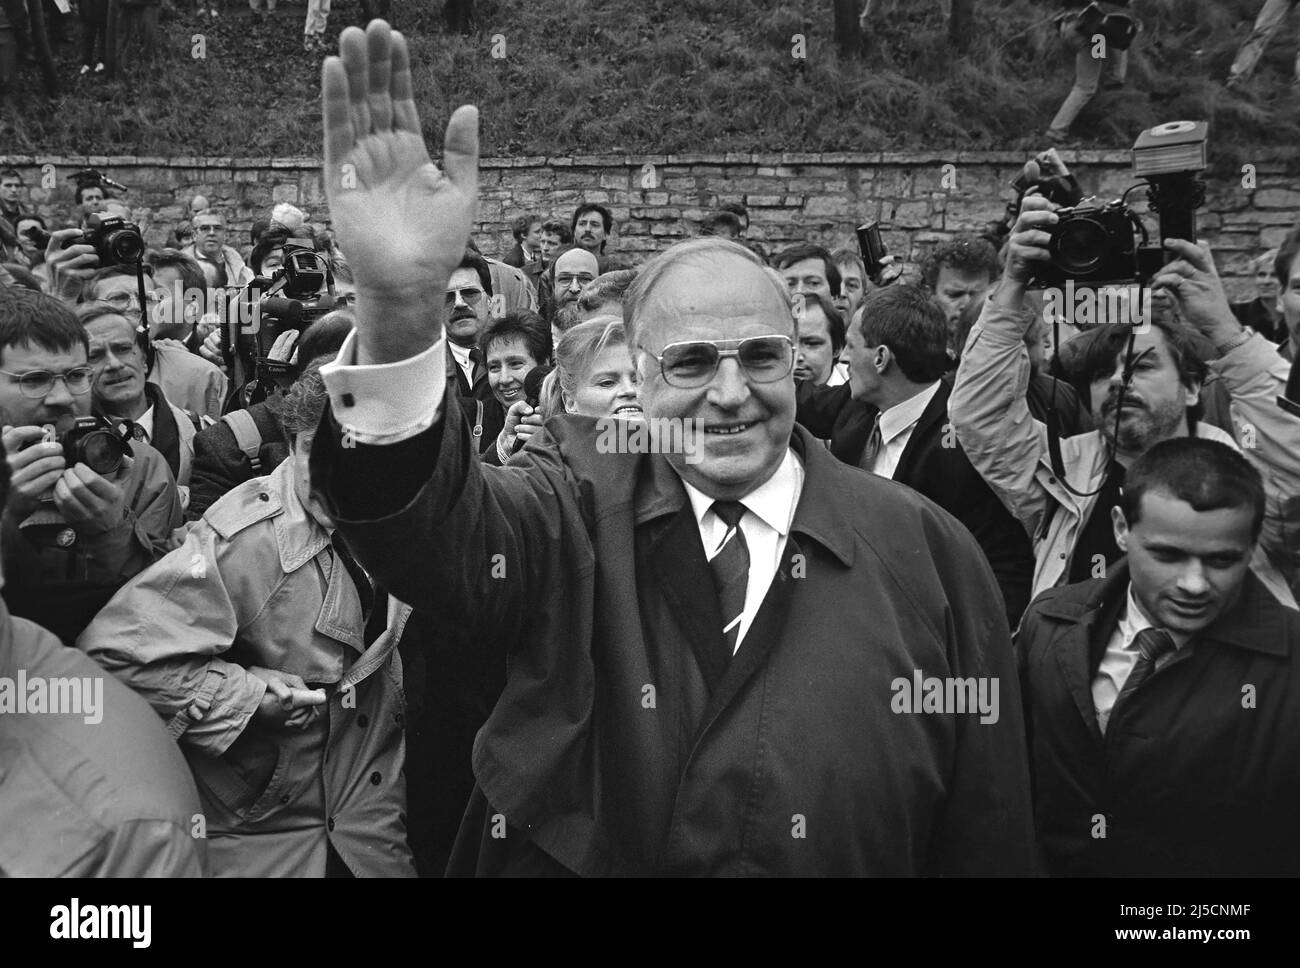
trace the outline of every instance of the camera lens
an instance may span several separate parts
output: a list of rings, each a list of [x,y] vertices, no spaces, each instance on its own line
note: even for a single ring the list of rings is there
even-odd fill
[[[115,473],[122,465],[124,453],[121,442],[111,433],[105,430],[97,430],[88,434],[77,443],[77,459],[88,466],[96,473],[103,476]]]
[[[1060,268],[1070,274],[1086,274],[1096,269],[1106,255],[1109,238],[1103,226],[1097,222],[1086,218],[1076,218],[1065,221],[1052,236],[1051,249],[1053,259]]]
[[[128,230],[118,230],[110,235],[107,241],[107,249],[118,263],[133,263],[139,260],[143,253],[144,247],[143,239],[138,233]]]

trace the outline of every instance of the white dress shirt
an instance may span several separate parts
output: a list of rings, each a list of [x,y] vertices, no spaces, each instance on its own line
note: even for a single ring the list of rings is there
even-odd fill
[[[1095,710],[1103,729],[1115,702],[1141,655],[1134,643],[1138,634],[1145,629],[1158,627],[1146,615],[1135,597],[1130,583],[1127,592],[1125,609],[1107,644],[1107,648],[1091,687]],[[1157,659],[1156,668],[1160,668],[1173,658],[1189,639],[1188,635],[1167,630],[1172,637],[1175,649]]]
[[[755,617],[778,569],[801,492],[804,476],[803,466],[792,450],[787,450],[784,460],[768,480],[740,500],[746,510],[739,523],[750,557],[746,596],[736,643],[738,649]],[[700,533],[706,556],[710,560],[720,551],[719,547],[729,529],[712,509],[714,500],[689,483],[683,481]]]
[[[939,381],[935,381],[932,385],[880,414],[880,427],[882,446],[877,456],[873,470],[874,474],[892,479],[905,448],[920,417],[929,405],[939,386]]]
[[[474,364],[469,355],[470,347],[463,347],[456,343],[447,341],[454,358],[464,374],[468,385],[472,388],[474,383]]]
[[[337,420],[359,444],[387,444],[409,439],[439,420],[446,379],[445,356],[447,342],[444,337],[418,356],[390,364],[356,365],[356,330],[346,338],[337,358],[320,369]],[[802,489],[805,471],[793,451],[788,451],[782,463],[769,480],[741,499],[748,511],[739,522],[749,550],[750,564],[745,607],[736,643],[742,641],[776,573]],[[683,481],[696,518],[707,557],[711,557],[725,533],[725,526],[711,509],[713,500]]]

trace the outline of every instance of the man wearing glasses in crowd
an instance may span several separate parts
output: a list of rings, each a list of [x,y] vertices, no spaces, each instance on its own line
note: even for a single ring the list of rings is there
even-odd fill
[[[70,465],[55,435],[63,436],[77,418],[91,416],[93,371],[88,362],[88,336],[73,311],[51,296],[13,288],[0,297],[0,426],[12,487],[3,519],[4,595],[11,612],[46,627],[70,645],[121,584],[162,555],[169,533],[183,522],[176,485],[162,455],[141,441],[131,444],[131,454],[113,472],[97,473],[83,461]]]
[[[394,595],[451,623],[489,616],[495,627],[481,642],[512,657],[506,689],[474,745],[476,788],[450,868],[481,873],[873,874],[1026,872],[1034,866],[1025,737],[1007,624],[991,572],[969,533],[944,512],[903,488],[840,463],[794,423],[794,323],[785,284],[741,245],[710,237],[677,244],[644,267],[624,301],[625,320],[647,420],[679,422],[695,446],[671,453],[608,452],[594,417],[550,420],[507,469],[481,465],[460,408],[444,404],[447,346],[457,343],[456,326],[438,297],[456,281],[477,195],[477,115],[462,106],[447,124],[445,175],[433,166],[420,136],[404,40],[379,21],[346,31],[323,71],[326,182],[340,240],[347,252],[377,254],[355,262],[358,328],[324,372],[332,403],[312,451],[312,480],[358,560]],[[914,676],[989,678],[1001,687],[995,716],[900,710],[896,683]],[[366,185],[344,191],[337,172],[348,162],[368,165]]]
[[[478,344],[478,338],[491,313],[493,290],[490,270],[485,260],[476,252],[466,249],[460,265],[451,275],[446,286],[445,301],[449,353],[446,366],[447,379],[453,382],[479,453],[494,447],[505,422],[504,408],[492,392],[484,358]]]
[[[181,251],[190,257],[207,261],[224,269],[228,286],[245,287],[253,278],[252,270],[247,267],[237,250],[226,244],[227,231],[224,217],[211,209],[196,214],[193,220],[194,242]]]

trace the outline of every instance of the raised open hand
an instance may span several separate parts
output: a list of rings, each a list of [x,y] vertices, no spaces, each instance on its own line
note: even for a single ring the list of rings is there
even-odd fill
[[[425,350],[441,333],[446,281],[462,258],[470,232],[477,195],[478,131],[477,109],[462,105],[449,119],[444,140],[445,174],[433,163],[423,140],[413,94],[406,40],[380,19],[365,28],[349,27],[340,36],[340,57],[327,57],[322,68],[322,108],[324,132],[324,179],[334,231],[354,274],[357,290],[358,363],[379,363],[403,359]]]

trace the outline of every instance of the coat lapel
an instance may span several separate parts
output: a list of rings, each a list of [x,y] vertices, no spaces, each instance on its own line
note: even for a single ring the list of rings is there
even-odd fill
[[[146,395],[153,407],[153,433],[151,437],[150,444],[163,455],[172,472],[173,478],[180,478],[180,447],[179,432],[174,415],[160,388],[153,384],[146,383],[145,389]]]
[[[686,501],[656,536],[652,537],[649,558],[658,583],[685,633],[710,693],[716,690],[726,669],[725,657],[726,647],[722,634],[723,621],[710,570],[690,502]]]
[[[924,449],[931,446],[935,434],[942,434],[944,425],[947,421],[947,406],[950,393],[950,388],[946,382],[942,381],[920,417],[905,446],[893,476],[894,480],[910,485],[914,467]]]

